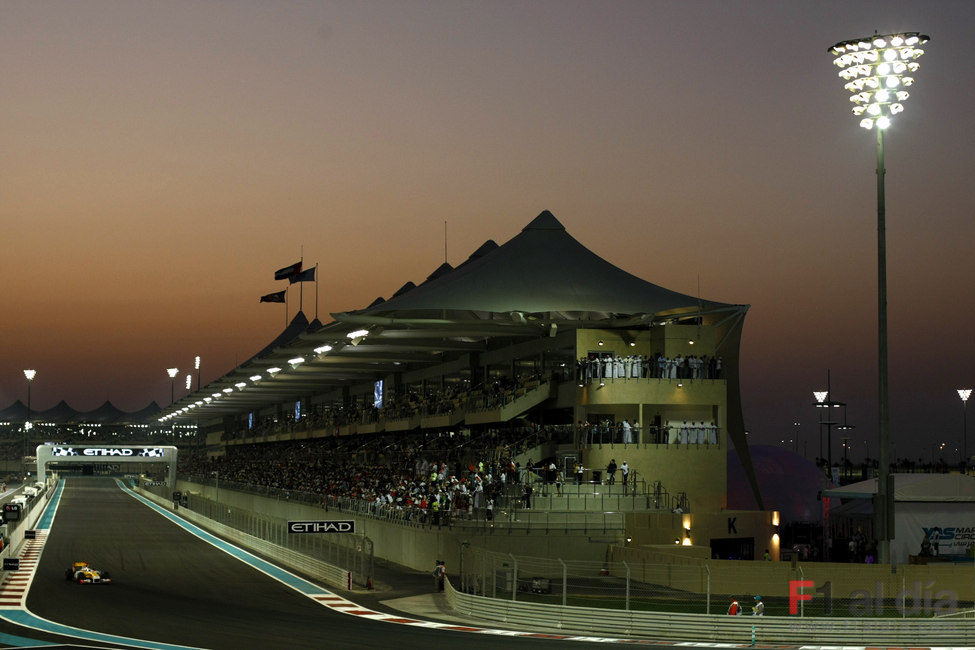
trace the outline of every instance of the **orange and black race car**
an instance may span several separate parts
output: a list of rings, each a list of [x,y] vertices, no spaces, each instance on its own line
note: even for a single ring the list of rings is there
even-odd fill
[[[107,572],[102,571],[91,568],[87,562],[74,562],[71,567],[65,571],[65,576],[67,580],[75,582],[79,584],[107,584],[113,582]]]

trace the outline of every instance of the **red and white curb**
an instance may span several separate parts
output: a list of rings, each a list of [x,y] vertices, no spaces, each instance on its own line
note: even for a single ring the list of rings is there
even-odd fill
[[[23,548],[19,556],[19,569],[15,571],[5,572],[0,587],[0,609],[24,609],[30,585],[34,578],[37,566],[47,538],[48,530],[36,530],[34,539],[26,540]]]

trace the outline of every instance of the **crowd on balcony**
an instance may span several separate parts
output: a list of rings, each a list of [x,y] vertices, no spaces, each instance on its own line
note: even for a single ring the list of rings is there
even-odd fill
[[[682,355],[674,357],[666,357],[659,353],[652,356],[642,355],[630,355],[616,356],[609,353],[605,354],[591,353],[577,361],[576,378],[582,384],[606,380],[650,378],[661,379],[723,379],[723,363],[721,357]]]
[[[717,445],[719,429],[713,421],[670,421],[666,423],[648,425],[642,428],[637,421],[624,419],[618,422],[605,418],[595,423],[587,421],[577,423],[580,445],[585,446],[608,444],[656,444],[679,445]]]
[[[233,431],[224,434],[225,440],[310,430],[334,430],[341,426],[408,419],[428,416],[447,415],[455,411],[474,411],[501,407],[542,383],[545,378],[535,372],[514,378],[500,377],[472,387],[468,379],[458,383],[424,389],[409,386],[400,392],[387,394],[385,402],[379,408],[372,403],[351,402],[347,404],[315,404],[303,410],[299,417],[292,411],[278,415],[265,415],[250,421],[242,420]]]

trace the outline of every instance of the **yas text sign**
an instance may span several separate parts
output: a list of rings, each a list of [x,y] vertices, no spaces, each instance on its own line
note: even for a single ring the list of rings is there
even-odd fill
[[[323,520],[319,521],[288,521],[288,530],[289,534],[325,533],[355,533],[355,524],[354,520]]]

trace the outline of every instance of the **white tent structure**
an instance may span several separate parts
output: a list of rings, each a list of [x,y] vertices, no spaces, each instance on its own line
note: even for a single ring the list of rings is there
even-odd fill
[[[891,558],[894,563],[906,563],[909,556],[918,554],[926,536],[932,543],[932,549],[939,556],[966,556],[975,541],[975,478],[957,474],[894,474],[895,532],[891,545]],[[872,499],[877,493],[877,478],[823,491],[824,497],[848,499]]]

